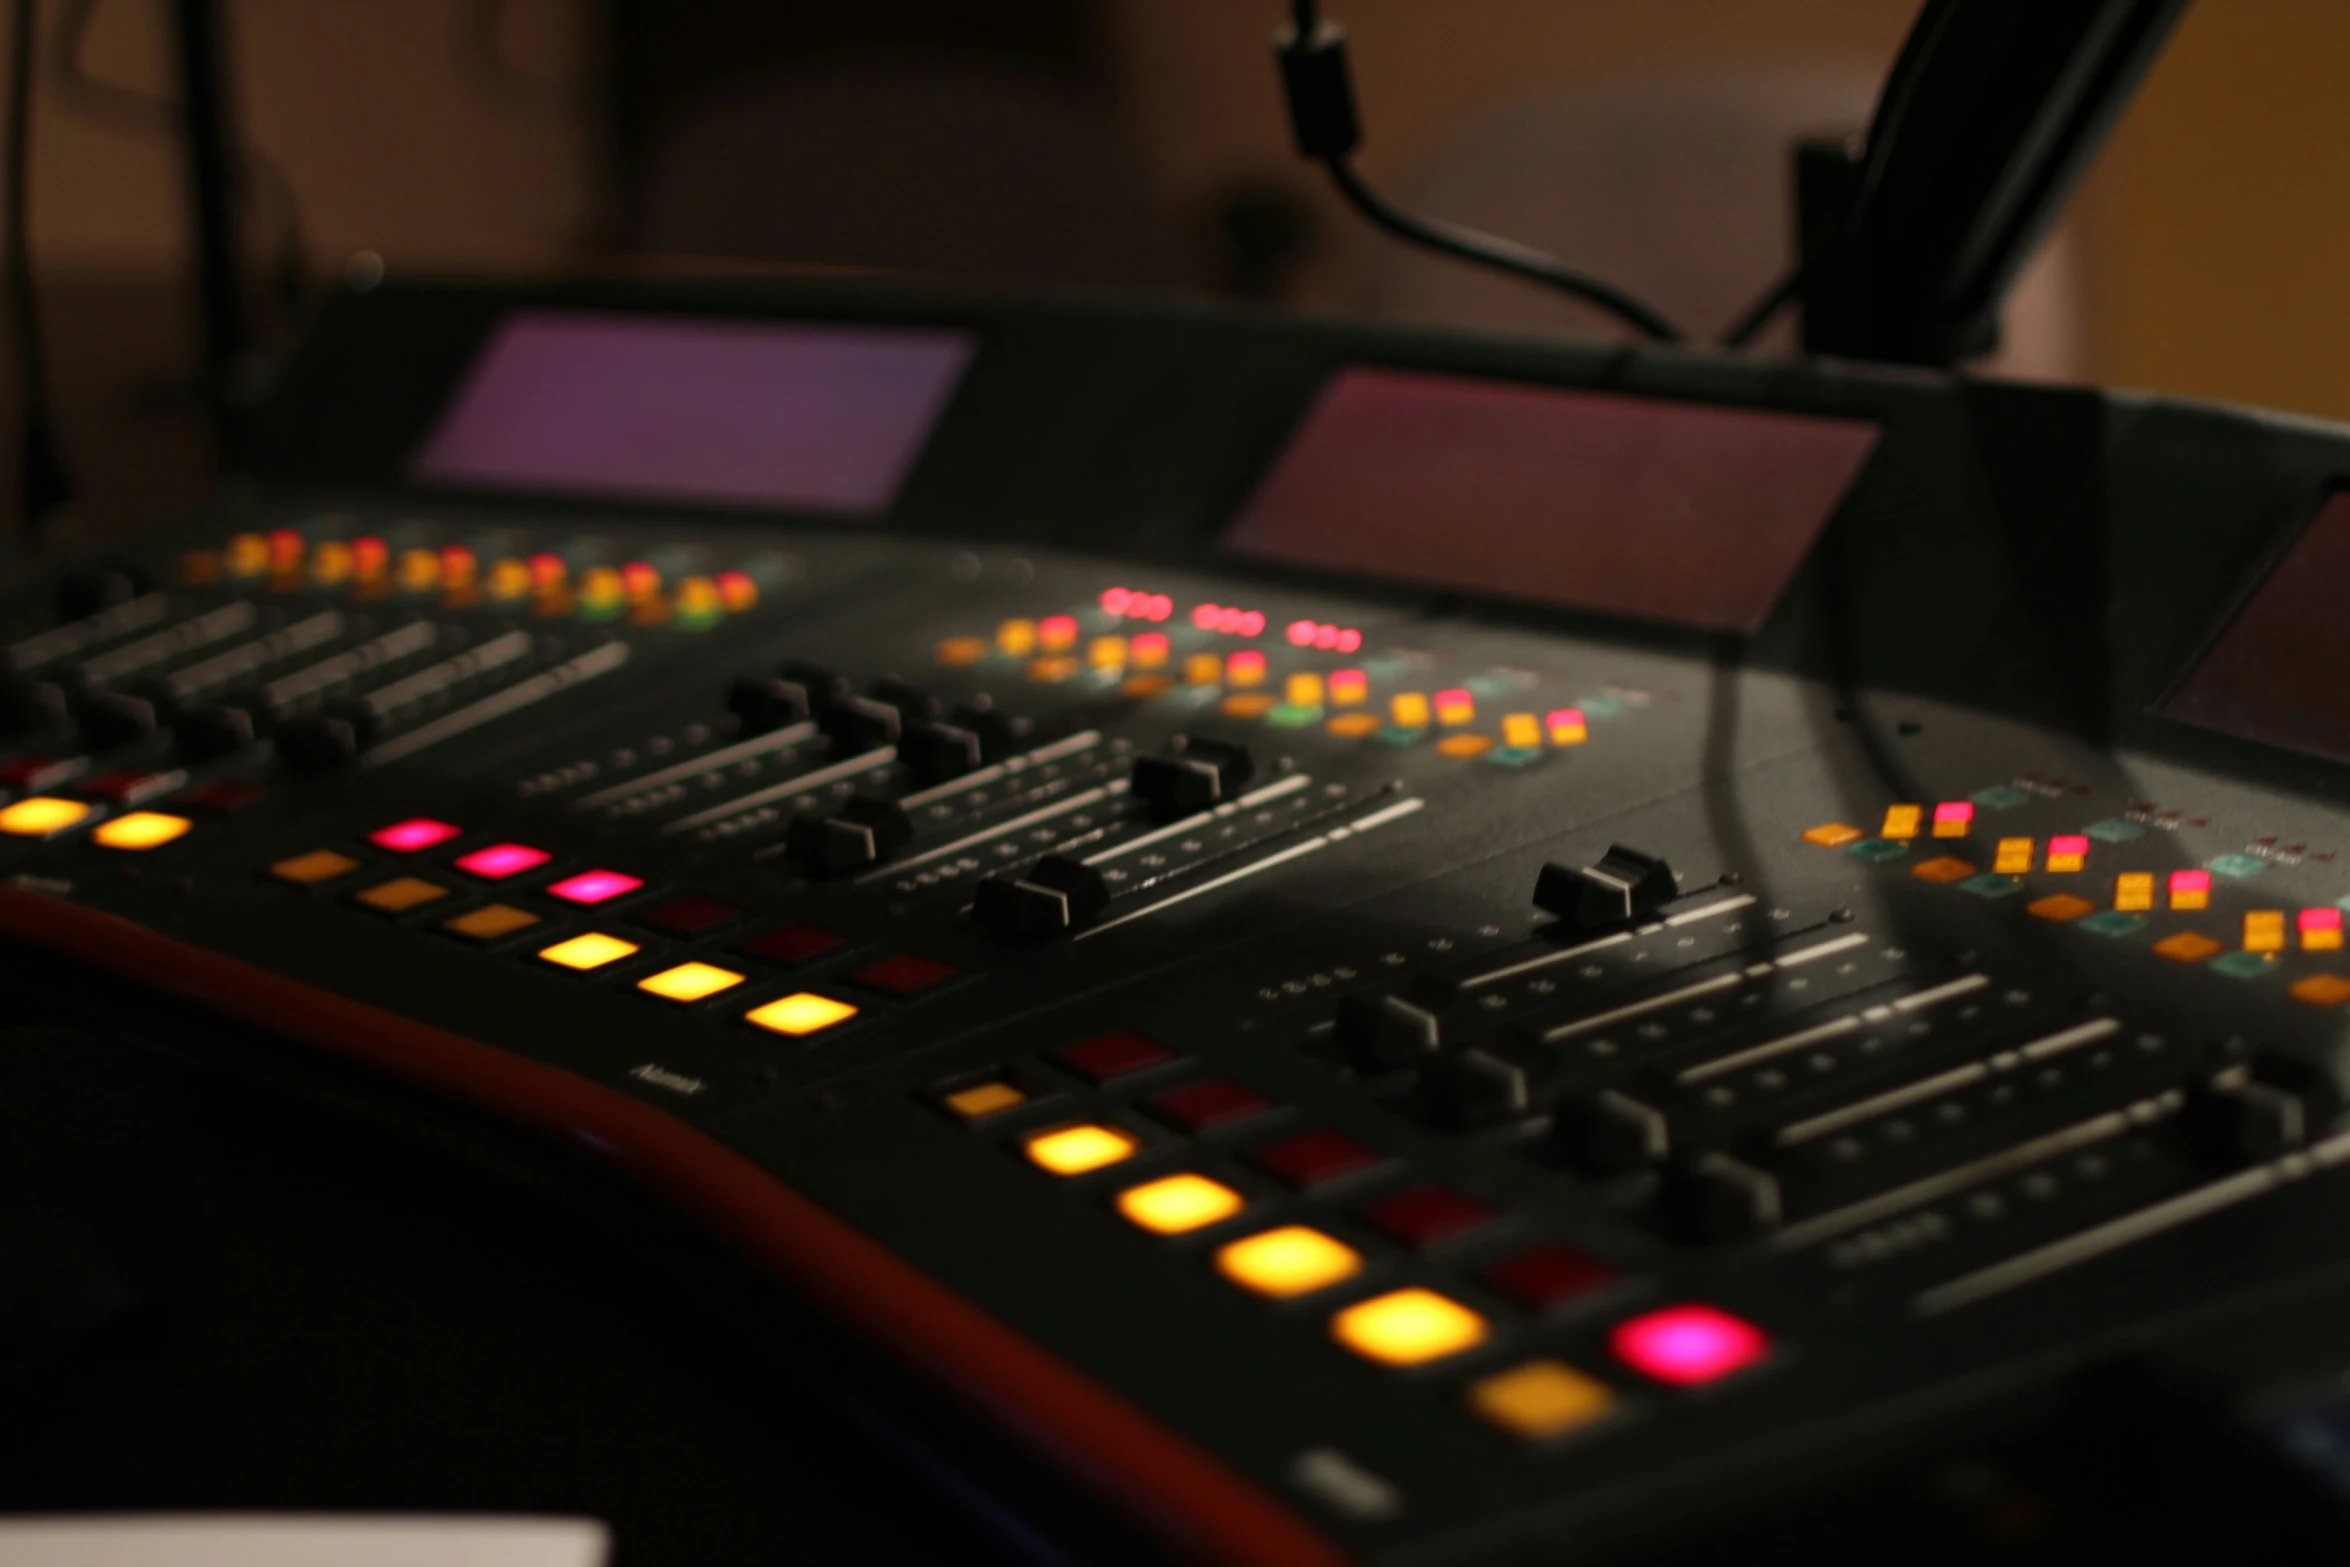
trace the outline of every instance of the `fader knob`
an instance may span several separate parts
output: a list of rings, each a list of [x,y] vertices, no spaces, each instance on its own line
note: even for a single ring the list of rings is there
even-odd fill
[[[817,711],[850,695],[848,681],[829,666],[804,660],[786,660],[776,668],[778,678],[801,687],[811,711]]]
[[[56,587],[56,606],[61,617],[67,620],[78,620],[131,601],[147,590],[148,584],[144,574],[128,567],[106,566],[72,571],[61,577]]]
[[[1025,749],[1033,737],[1034,723],[1025,716],[1007,712],[995,706],[989,698],[981,696],[971,702],[957,705],[949,714],[949,723],[978,736],[983,761],[994,762]]]
[[[1669,1224],[1695,1239],[1725,1241],[1744,1238],[1775,1228],[1784,1216],[1780,1186],[1774,1175],[1727,1154],[1713,1153],[1670,1173],[1661,1194]]]
[[[353,709],[293,720],[281,725],[274,736],[278,756],[296,771],[315,773],[330,772],[354,763],[374,737],[375,726],[361,710]]]
[[[1110,899],[1107,884],[1098,871],[1069,856],[1048,855],[1020,876],[990,878],[979,883],[974,894],[972,917],[988,934],[1001,941],[1027,943],[1069,934],[1095,923]]]
[[[152,736],[159,726],[155,705],[144,699],[122,692],[92,692],[73,705],[73,717],[87,748],[97,752]]]
[[[940,783],[965,775],[981,766],[984,750],[980,737],[968,729],[944,723],[926,721],[910,724],[899,741],[899,759],[924,783]]]
[[[2304,1146],[2334,1128],[2350,1098],[2345,1082],[2350,1066],[2336,1049],[2310,1053],[2263,1048],[2243,1063],[2195,1089],[2184,1119],[2193,1143],[2206,1155],[2224,1163],[2265,1162]]]
[[[235,706],[214,706],[191,709],[178,715],[172,724],[175,743],[182,756],[192,762],[210,761],[236,753],[254,742],[257,731],[253,714],[246,708]]]
[[[1531,1109],[1532,1091],[1526,1070],[1517,1063],[1485,1050],[1471,1049],[1438,1056],[1426,1065],[1417,1088],[1423,1108],[1436,1123],[1458,1130],[1470,1130],[1499,1125],[1525,1117]]]
[[[55,682],[10,676],[0,682],[0,734],[19,736],[38,733],[62,727],[67,718],[68,700],[64,688]]]
[[[1542,866],[1533,897],[1536,906],[1551,914],[1574,931],[1596,931],[1626,924],[1651,915],[1678,894],[1678,879],[1665,860],[1621,845],[1612,845],[1597,864],[1574,869],[1554,863]]]
[[[815,722],[841,752],[853,754],[894,745],[902,732],[902,719],[898,710],[884,702],[862,697],[849,697],[818,707],[814,712]]]
[[[854,797],[829,817],[803,817],[793,822],[785,835],[785,854],[798,867],[813,875],[836,875],[873,865],[905,844],[914,834],[910,820],[895,802],[875,797]]]
[[[1136,759],[1129,791],[1159,817],[1174,818],[1206,809],[1238,796],[1255,774],[1253,758],[1242,745],[1193,737],[1180,737],[1168,753]]]
[[[1663,1111],[1629,1094],[1611,1089],[1564,1101],[1558,1106],[1552,1134],[1554,1146],[1576,1167],[1593,1174],[1624,1174],[1663,1163],[1670,1152],[1670,1125]]]
[[[804,721],[809,717],[809,700],[805,688],[796,683],[773,677],[743,676],[733,680],[726,691],[725,708],[738,719],[741,733],[747,736],[765,733]]]
[[[1442,1045],[1442,1025],[1437,1013],[1399,995],[1352,995],[1339,1002],[1334,1035],[1356,1069],[1373,1072],[1386,1070],[1435,1053]]]
[[[894,708],[909,722],[934,718],[941,712],[941,703],[929,691],[913,682],[897,676],[885,676],[872,681],[867,690],[868,697]]]

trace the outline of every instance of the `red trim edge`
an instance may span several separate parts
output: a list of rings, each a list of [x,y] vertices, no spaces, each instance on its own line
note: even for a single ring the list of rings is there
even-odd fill
[[[739,1154],[649,1106],[583,1079],[170,938],[123,918],[16,887],[0,885],[0,937],[71,957],[158,991],[427,1087],[611,1159],[648,1187],[715,1227],[727,1240],[903,1358],[1191,1557],[1210,1563],[1276,1567],[1351,1567],[1352,1560],[1247,1480],[911,1267]]]

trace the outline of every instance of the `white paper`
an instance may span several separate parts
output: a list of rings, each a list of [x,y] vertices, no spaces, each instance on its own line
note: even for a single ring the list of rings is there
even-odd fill
[[[609,1531],[596,1520],[562,1518],[366,1516],[356,1515],[112,1514],[0,1519],[0,1563],[8,1567],[604,1567],[609,1557]]]

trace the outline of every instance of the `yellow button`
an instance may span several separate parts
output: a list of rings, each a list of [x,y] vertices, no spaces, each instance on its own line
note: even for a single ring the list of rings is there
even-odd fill
[[[385,913],[400,913],[437,900],[447,895],[447,887],[414,877],[401,877],[363,890],[353,895],[353,901]]]
[[[1036,626],[1032,620],[1012,619],[1001,623],[997,631],[996,644],[999,650],[1008,655],[1024,657],[1033,652],[1037,644]]]
[[[357,868],[360,861],[335,851],[322,849],[273,863],[268,874],[279,880],[298,885],[311,885],[341,876]]]
[[[1092,640],[1087,647],[1087,660],[1090,666],[1097,669],[1118,669],[1125,665],[1127,658],[1127,640],[1122,636],[1102,636]]]
[[[772,1001],[747,1013],[745,1021],[766,1030],[793,1036],[806,1036],[837,1025],[856,1015],[858,1007],[814,993],[801,992]]]
[[[1807,830],[1801,834],[1802,840],[1818,846],[1832,848],[1856,841],[1865,835],[1859,829],[1840,822],[1830,822]]]
[[[1915,837],[1919,830],[1923,812],[1921,807],[1915,804],[1899,804],[1888,807],[1879,835],[1888,839],[1906,839]]]
[[[2324,1007],[2334,1007],[2350,1000],[2350,980],[2330,973],[2320,973],[2303,978],[2289,987],[2289,993],[2296,999],[2310,1005]]]
[[[2059,922],[2074,920],[2092,911],[2096,906],[2088,900],[2068,894],[2058,894],[2041,898],[2027,905],[2027,911],[2036,917]]]
[[[1184,680],[1189,685],[1214,685],[1220,683],[1222,676],[1222,662],[1218,655],[1211,653],[1198,653],[1187,657],[1184,664]]]
[[[1603,1418],[1614,1405],[1614,1394],[1607,1385],[1554,1359],[1529,1362],[1478,1381],[1467,1390],[1467,1402],[1474,1412],[1512,1434],[1531,1440],[1548,1439]]]
[[[1025,1152],[1033,1163],[1055,1175],[1074,1176],[1113,1165],[1131,1157],[1140,1145],[1137,1137],[1116,1128],[1094,1124],[1079,1124],[1041,1133],[1026,1140]]]
[[[1293,1224],[1229,1243],[1218,1251],[1215,1264],[1227,1278],[1255,1292],[1276,1299],[1293,1298],[1336,1284],[1357,1274],[1363,1263],[1354,1249],[1320,1231]]]
[[[588,932],[540,950],[538,957],[552,964],[577,971],[586,971],[605,966],[629,956],[640,950],[638,944],[601,932]]]
[[[2221,943],[2197,932],[2183,931],[2155,943],[2152,949],[2157,953],[2174,961],[2189,963],[2200,962],[2223,950]]]
[[[475,941],[491,941],[540,922],[540,916],[529,911],[500,903],[493,903],[445,921],[444,928]]]
[[[2242,943],[2244,950],[2255,952],[2273,952],[2282,950],[2286,944],[2285,916],[2282,910],[2249,911],[2243,916]]]
[[[1483,1317],[1447,1297],[1430,1290],[1415,1287],[1394,1291],[1359,1303],[1338,1313],[1331,1325],[1332,1335],[1344,1346],[1369,1359],[1396,1366],[1416,1365],[1468,1350],[1488,1335]]]
[[[1520,750],[1538,750],[1543,744],[1543,731],[1540,719],[1534,714],[1507,714],[1503,720],[1503,740],[1510,747]]]
[[[1997,843],[1993,868],[1995,873],[2007,875],[2023,875],[2031,872],[2035,851],[2035,840],[2028,837],[1999,839]]]
[[[705,963],[690,962],[660,972],[639,981],[637,988],[662,998],[683,1003],[698,1001],[726,990],[742,982],[743,974]]]
[[[2154,906],[2155,878],[2151,873],[2126,873],[2116,877],[2114,906],[2117,911],[2132,912],[2150,911]]]
[[[92,807],[84,803],[60,798],[35,796],[0,809],[0,833],[17,836],[41,838],[52,836],[78,824],[92,813]]]
[[[1973,864],[1950,856],[1943,856],[1920,863],[1912,868],[1912,876],[1936,883],[1947,883],[1965,879],[1975,874],[1976,868]]]
[[[1412,729],[1425,728],[1431,723],[1432,711],[1428,698],[1424,694],[1407,692],[1395,695],[1390,701],[1390,712],[1393,723],[1399,728]]]
[[[189,819],[164,813],[142,811],[131,813],[100,825],[93,832],[93,840],[108,848],[131,851],[146,851],[169,843],[191,831],[192,824]]]
[[[1285,683],[1285,700],[1289,705],[1297,707],[1321,707],[1325,693],[1324,681],[1318,673],[1301,673],[1290,675]]]
[[[942,1096],[941,1102],[950,1112],[967,1121],[974,1121],[1026,1103],[1030,1096],[1015,1085],[1001,1080],[992,1080],[953,1091]]]
[[[1240,1211],[1245,1202],[1240,1193],[1220,1182],[1194,1174],[1179,1174],[1132,1188],[1118,1196],[1117,1208],[1124,1217],[1141,1228],[1163,1235],[1182,1234],[1214,1224]]]

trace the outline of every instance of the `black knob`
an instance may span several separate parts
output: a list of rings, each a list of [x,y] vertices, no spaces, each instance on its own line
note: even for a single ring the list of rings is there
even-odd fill
[[[189,761],[200,762],[218,759],[242,750],[254,742],[257,730],[253,712],[241,706],[214,706],[191,709],[175,716],[172,726],[175,742],[182,755]]]
[[[928,783],[945,782],[976,770],[982,763],[984,749],[979,736],[964,727],[924,720],[910,725],[899,740],[899,758],[919,780]]]
[[[53,681],[28,679],[22,676],[10,676],[0,682],[0,734],[19,736],[35,734],[62,728],[67,720],[68,698],[63,686]]]
[[[1071,857],[1051,854],[1017,877],[994,877],[980,882],[974,893],[973,918],[989,935],[1006,942],[1034,942],[1072,933],[1096,922],[1109,900],[1108,886],[1098,871]]]
[[[850,695],[850,686],[846,679],[829,666],[804,660],[786,660],[777,667],[776,674],[782,679],[802,688],[812,712]]]
[[[799,817],[786,832],[785,855],[802,870],[815,875],[836,875],[873,865],[908,842],[914,833],[910,820],[895,802],[875,797],[855,796],[829,817]]]
[[[818,726],[842,753],[855,754],[895,744],[903,730],[902,718],[897,709],[877,700],[861,697],[847,697],[815,708],[814,716]]]
[[[939,700],[921,686],[899,676],[885,676],[874,680],[868,687],[867,696],[894,708],[909,722],[936,718],[942,710]]]
[[[1542,866],[1533,899],[1536,906],[1551,914],[1575,932],[1597,931],[1627,924],[1651,915],[1678,894],[1678,879],[1665,860],[1619,845],[1612,845],[1597,864],[1573,869],[1553,863]]]
[[[1724,1153],[1713,1153],[1669,1173],[1661,1194],[1667,1222],[1678,1231],[1695,1239],[1721,1241],[1750,1237],[1775,1227],[1784,1216],[1779,1182],[1772,1174]]]
[[[144,573],[130,567],[106,566],[71,571],[60,578],[56,588],[56,608],[65,620],[79,620],[131,601],[147,590],[150,581]]]
[[[326,773],[351,765],[376,737],[377,724],[361,709],[348,708],[329,713],[291,720],[279,726],[274,737],[278,756],[297,772]]]
[[[73,704],[73,717],[88,749],[103,750],[151,737],[158,729],[158,717],[153,704],[142,698],[118,692],[99,691],[86,695]]]
[[[1132,775],[1129,791],[1159,817],[1173,818],[1203,810],[1237,797],[1255,774],[1253,759],[1243,746],[1195,737],[1179,737],[1167,754],[1137,758]]]
[[[729,683],[725,700],[725,709],[738,719],[741,731],[745,736],[761,734],[804,721],[809,717],[809,702],[806,688],[796,683],[774,677],[740,676]]]
[[[1376,1072],[1399,1066],[1437,1052],[1442,1044],[1442,1024],[1436,1012],[1405,998],[1390,994],[1348,996],[1339,1003],[1334,1034],[1352,1064],[1360,1070]]]
[[[1625,1092],[1606,1090],[1565,1100],[1558,1105],[1552,1135],[1554,1146],[1577,1168],[1596,1174],[1624,1174],[1662,1164],[1670,1152],[1669,1122],[1663,1111]]]
[[[983,695],[952,709],[948,720],[955,726],[969,731],[979,738],[983,761],[994,762],[1023,750],[1031,743],[1034,725],[1027,717],[1007,712],[995,706],[990,698]]]
[[[1424,1067],[1417,1088],[1423,1108],[1434,1122],[1458,1130],[1475,1130],[1521,1119],[1530,1112],[1533,1095],[1527,1072],[1519,1064],[1487,1050],[1470,1049],[1437,1056]]]
[[[2344,1069],[2330,1051],[2314,1055],[2268,1048],[2193,1089],[2184,1119],[2192,1144],[2205,1156],[2223,1163],[2265,1162],[2302,1147],[2331,1129],[2345,1107]]]

